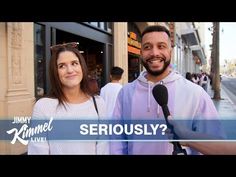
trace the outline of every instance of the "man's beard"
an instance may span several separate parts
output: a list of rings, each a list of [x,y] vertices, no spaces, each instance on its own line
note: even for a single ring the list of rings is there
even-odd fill
[[[144,66],[148,73],[154,76],[159,76],[160,75],[166,70],[170,63],[170,60],[164,60],[164,65],[162,69],[157,71],[152,71],[149,66],[147,60],[145,62],[141,57],[141,62],[143,66]]]

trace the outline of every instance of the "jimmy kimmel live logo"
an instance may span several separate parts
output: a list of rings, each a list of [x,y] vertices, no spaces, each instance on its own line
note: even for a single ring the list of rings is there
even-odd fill
[[[51,125],[53,120],[53,117],[50,118],[49,122],[44,122],[41,124],[37,124],[37,125],[33,127],[29,127],[28,124],[30,124],[31,117],[23,117],[15,116],[13,121],[12,123],[13,125],[18,124],[22,124],[22,125],[18,130],[17,128],[13,128],[7,131],[8,134],[10,134],[14,133],[14,136],[11,142],[11,144],[15,144],[16,140],[17,140],[22,143],[22,144],[27,145],[29,140],[31,141],[38,142],[42,142],[46,141],[46,137],[38,137],[34,136],[52,130],[53,126]]]

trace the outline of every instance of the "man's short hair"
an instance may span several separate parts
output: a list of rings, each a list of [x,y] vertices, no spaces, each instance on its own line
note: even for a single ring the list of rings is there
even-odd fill
[[[141,35],[141,38],[143,38],[143,37],[146,33],[155,32],[165,32],[169,37],[170,39],[170,34],[169,30],[165,27],[160,25],[155,25],[151,26],[147,26],[144,30]]]
[[[111,73],[110,73],[112,77],[112,79],[119,80],[120,80],[124,71],[122,68],[116,66],[111,69]]]

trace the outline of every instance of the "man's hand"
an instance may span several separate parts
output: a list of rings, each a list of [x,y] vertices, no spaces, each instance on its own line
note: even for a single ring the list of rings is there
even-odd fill
[[[177,135],[178,139],[183,140],[210,140],[220,138],[218,137],[214,137],[210,135],[202,133],[195,131],[192,130],[186,127],[185,121],[179,120],[175,120],[170,116],[168,116],[168,122],[172,128],[171,130],[169,129],[167,129],[167,134],[169,139],[174,139],[174,132]]]

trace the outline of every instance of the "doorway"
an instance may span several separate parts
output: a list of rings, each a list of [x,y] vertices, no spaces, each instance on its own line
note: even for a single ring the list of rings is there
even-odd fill
[[[71,42],[79,42],[78,48],[85,59],[88,69],[88,74],[95,78],[97,80],[99,88],[101,88],[104,79],[104,67],[103,63],[104,57],[104,44],[96,41],[92,40],[79,36],[60,30],[57,29],[56,32],[56,44]]]

